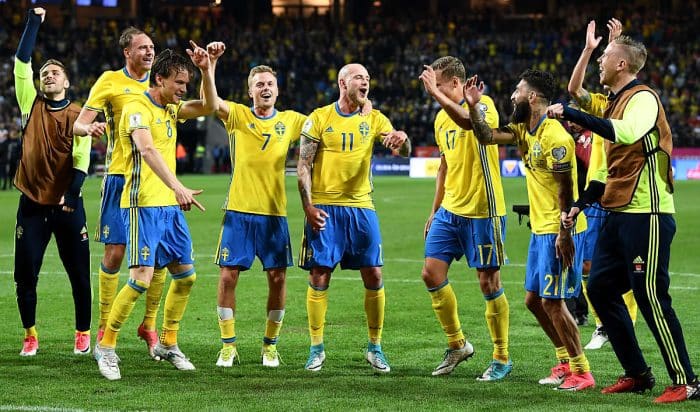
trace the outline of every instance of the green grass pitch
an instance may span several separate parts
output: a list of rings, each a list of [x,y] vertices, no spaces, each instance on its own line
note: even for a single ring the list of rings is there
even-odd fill
[[[506,251],[511,262],[501,272],[511,309],[510,350],[514,365],[513,373],[502,383],[482,383],[475,380],[491,359],[491,345],[484,319],[484,306],[474,271],[467,268],[463,260],[454,264],[449,275],[458,297],[460,315],[465,333],[476,348],[476,355],[447,377],[432,377],[430,373],[440,360],[446,344],[420,277],[423,255],[422,231],[434,194],[434,179],[417,180],[401,177],[379,177],[375,179],[375,201],[383,234],[385,263],[384,272],[387,300],[383,346],[393,370],[386,376],[375,376],[362,357],[366,341],[362,285],[358,272],[337,270],[332,278],[325,339],[327,360],[322,372],[312,374],[302,369],[309,350],[305,308],[306,274],[296,267],[288,271],[288,302],[279,347],[283,363],[276,371],[260,366],[260,350],[265,318],[266,282],[259,263],[242,275],[238,286],[237,335],[242,364],[228,370],[214,367],[220,343],[215,307],[218,269],[212,262],[222,215],[221,208],[229,178],[222,176],[183,176],[186,186],[206,189],[199,198],[208,211],[187,213],[194,243],[198,278],[182,323],[179,345],[198,368],[193,372],[178,372],[169,364],[148,359],[144,344],[134,336],[144,310],[142,297],[119,338],[118,353],[121,358],[122,381],[110,382],[102,378],[92,357],[73,356],[73,309],[69,285],[53,241],[48,247],[40,278],[37,324],[40,335],[40,350],[36,358],[20,358],[22,331],[14,297],[13,268],[13,234],[18,192],[0,192],[0,309],[3,331],[0,335],[0,410],[300,410],[547,410],[557,408],[588,410],[635,411],[652,408],[652,394],[605,396],[595,389],[579,393],[560,393],[536,383],[554,364],[553,348],[523,303],[523,277],[529,232],[510,210],[513,204],[527,202],[523,179],[503,179],[508,212]],[[699,281],[697,246],[700,209],[700,182],[677,182],[676,200],[678,229],[673,246],[671,264],[674,305],[682,322],[692,362],[700,372]],[[622,371],[608,344],[601,350],[587,352],[599,388],[614,381]],[[640,315],[636,330],[646,356],[657,377],[656,396],[670,382],[653,339]],[[302,218],[295,178],[287,178],[289,221],[295,255],[298,251]],[[84,190],[91,234],[98,209],[100,179],[88,179]],[[93,320],[96,325],[97,270],[102,254],[102,244],[91,243],[94,302]],[[669,406],[669,410],[698,410],[697,401]],[[585,345],[594,326],[580,328]],[[123,268],[120,286],[127,280]]]

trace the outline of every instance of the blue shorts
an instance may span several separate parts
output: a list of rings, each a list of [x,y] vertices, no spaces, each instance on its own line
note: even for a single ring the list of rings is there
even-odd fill
[[[575,251],[573,267],[562,271],[560,260],[556,258],[555,241],[557,235],[553,234],[531,235],[527,260],[525,284],[526,291],[538,293],[541,298],[548,299],[563,299],[578,296],[580,290],[583,258],[579,252],[585,240],[584,232],[573,235]]]
[[[242,270],[246,270],[250,268],[256,256],[260,259],[264,270],[293,266],[293,261],[288,226],[286,217],[251,214],[227,210],[225,214],[215,257],[215,264],[228,267],[237,266]]]
[[[434,217],[425,241],[425,257],[435,258],[451,264],[453,260],[459,260],[463,256],[467,256],[467,262],[470,267],[481,269],[499,267],[507,261],[504,250],[505,232],[505,217],[481,218],[469,218],[453,214],[440,206]]]
[[[103,179],[101,193],[101,201],[98,222],[96,229],[95,240],[102,243],[109,244],[127,244],[126,233],[126,224],[121,212],[120,205],[121,196],[125,182],[124,175],[106,175]]]
[[[593,256],[598,237],[606,217],[608,216],[609,212],[601,207],[599,203],[596,202],[590,207],[584,210],[587,221],[587,227],[584,245],[582,251],[584,261],[591,261]]]
[[[328,213],[325,229],[315,233],[309,224],[305,224],[300,255],[299,266],[305,270],[309,270],[314,267],[329,267],[333,271],[339,262],[342,269],[359,269],[365,267],[378,267],[383,266],[382,243],[377,215],[374,210],[363,208],[322,205],[315,205]]]
[[[178,206],[166,206],[164,207],[149,207],[127,208],[122,209],[123,218],[127,225],[126,229],[129,234],[126,245],[127,259],[129,267],[146,266],[161,268],[173,262],[181,264],[192,264],[194,260],[191,238],[187,223],[183,213]]]

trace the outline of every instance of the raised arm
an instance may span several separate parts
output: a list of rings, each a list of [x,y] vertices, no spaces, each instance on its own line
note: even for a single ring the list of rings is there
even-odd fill
[[[484,87],[483,82],[479,82],[477,76],[474,76],[466,81],[464,88],[464,93],[465,99],[469,107],[469,111],[474,133],[479,143],[486,145],[491,144],[509,144],[515,142],[515,135],[507,128],[492,129],[486,122],[486,119],[479,113],[478,106],[482,96]]]
[[[194,41],[190,40],[191,49],[186,50],[193,63],[199,68],[202,78],[202,89],[201,94],[202,98],[198,100],[192,100],[184,102],[179,111],[178,118],[189,119],[210,114],[218,107],[218,96],[214,79],[214,75],[207,50],[197,45]]]
[[[160,153],[155,146],[149,129],[134,129],[130,136],[143,159],[154,172],[175,194],[178,203],[182,210],[188,211],[194,205],[204,212],[205,208],[193,197],[203,192],[201,190],[193,190],[186,187],[181,183],[170,169]]]
[[[23,33],[19,43],[15,57],[14,76],[16,98],[19,105],[22,116],[24,122],[30,111],[33,103],[37,95],[33,80],[33,72],[31,66],[31,56],[34,49],[39,28],[45,17],[46,10],[40,7],[29,10],[27,17],[27,22]]]
[[[226,48],[224,42],[212,42],[207,45],[206,49],[209,57],[211,67],[210,70],[215,74],[219,57],[223,54]],[[218,97],[217,100],[217,106],[215,110],[215,113],[218,118],[224,121],[228,119],[229,113],[229,106],[222,98]],[[204,89],[204,85],[200,85],[200,97]]]
[[[567,88],[569,93],[576,101],[579,106],[584,110],[589,110],[591,105],[591,98],[589,92],[583,88],[583,83],[587,67],[593,52],[601,42],[602,37],[595,37],[596,22],[592,19],[588,24],[586,32],[586,39],[584,48],[574,68]]]
[[[313,204],[311,196],[312,184],[312,169],[319,143],[319,142],[309,138],[302,133],[300,140],[300,155],[297,165],[298,185],[298,189],[300,193],[302,205],[307,221],[315,231],[324,230],[325,226],[325,220],[328,215],[324,210],[316,208]],[[310,120],[307,120],[307,124],[310,124]]]
[[[454,122],[461,128],[465,130],[472,130],[472,124],[469,112],[459,104],[454,102],[447,96],[439,90],[435,73],[433,68],[428,65],[424,65],[424,70],[418,78],[422,81],[425,89],[440,105]]]

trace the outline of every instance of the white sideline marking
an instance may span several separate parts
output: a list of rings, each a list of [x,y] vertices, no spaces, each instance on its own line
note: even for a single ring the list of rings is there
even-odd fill
[[[84,412],[84,409],[62,408],[58,407],[38,406],[11,405],[0,405],[0,411],[40,411],[63,412]]]

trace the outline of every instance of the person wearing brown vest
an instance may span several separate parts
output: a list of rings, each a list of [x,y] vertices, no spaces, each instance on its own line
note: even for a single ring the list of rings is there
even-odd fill
[[[21,356],[35,356],[38,349],[38,339],[36,327],[37,284],[45,251],[53,233],[55,237],[60,257],[71,283],[75,308],[75,340],[74,353],[82,355],[90,352],[91,299],[89,241],[85,213],[81,196],[81,188],[88,168],[91,139],[76,139],[72,133],[72,126],[80,111],[79,107],[65,97],[69,83],[66,69],[59,60],[50,59],[40,68],[40,93],[34,88],[31,58],[39,27],[45,16],[45,10],[41,8],[29,10],[26,27],[16,53],[14,71],[16,93],[22,117],[21,157],[13,183],[21,192],[16,220],[14,274],[18,307],[25,334]]]
[[[548,115],[571,121],[589,129],[606,139],[607,181],[598,185],[589,185],[588,191],[561,222],[569,226],[579,211],[596,200],[610,212],[602,229],[594,254],[588,286],[589,297],[607,330],[611,344],[625,372],[615,383],[603,389],[602,393],[641,392],[652,389],[655,379],[640,349],[629,313],[621,296],[631,285],[639,307],[659,347],[673,384],[654,400],[657,404],[700,399],[700,385],[691,365],[680,323],[673,308],[669,291],[670,279],[668,269],[671,243],[676,229],[674,218],[673,185],[671,166],[672,136],[663,107],[656,92],[635,78],[646,62],[647,53],[644,45],[626,36],[620,36],[608,44],[602,56],[598,59],[601,85],[609,87],[608,103],[603,119],[557,104],[548,108]]]

